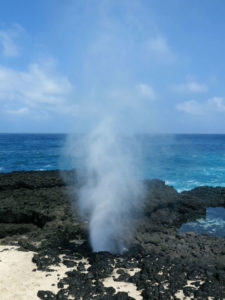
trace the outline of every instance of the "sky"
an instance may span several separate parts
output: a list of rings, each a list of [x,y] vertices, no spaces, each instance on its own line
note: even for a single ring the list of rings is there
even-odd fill
[[[100,120],[109,117],[114,117],[121,132],[148,133],[225,133],[225,2],[221,0],[66,0],[39,0],[35,1],[25,0],[0,1],[0,132],[13,133],[61,133],[74,132],[81,133],[92,130]]]

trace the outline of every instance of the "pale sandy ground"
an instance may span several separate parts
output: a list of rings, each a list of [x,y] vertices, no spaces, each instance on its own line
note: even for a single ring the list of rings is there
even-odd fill
[[[46,272],[38,271],[32,272],[33,269],[36,269],[36,265],[32,262],[33,252],[24,252],[16,250],[18,248],[11,246],[0,246],[0,300],[34,300],[38,299],[37,294],[38,290],[49,290],[53,292],[57,292],[58,290],[57,286],[58,278],[62,278],[64,274],[69,269],[65,266],[61,264],[60,267],[54,267],[55,272]],[[57,276],[58,273],[61,276]]]
[[[117,292],[123,291],[128,293],[128,295],[138,300],[139,300],[143,299],[141,295],[141,291],[138,291],[136,285],[132,283],[122,282],[114,281],[113,278],[118,278],[119,276],[118,272],[117,274],[117,269],[114,269],[114,270],[111,276],[103,280],[103,283],[105,287],[113,287],[116,291]],[[131,270],[123,269],[124,271],[128,273],[132,276],[133,275],[137,272],[141,270],[137,268]]]
[[[0,300],[41,300],[37,296],[38,290],[48,290],[57,293],[58,289],[57,284],[60,279],[64,277],[66,272],[74,268],[68,268],[62,264],[50,268],[56,270],[53,272],[33,271],[37,267],[32,261],[32,259],[34,252],[26,252],[18,251],[16,246],[0,246]],[[123,282],[114,281],[113,278],[118,278],[117,270],[115,269],[110,277],[103,280],[103,284],[107,287],[114,287],[117,292],[121,291],[128,292],[128,295],[138,300],[142,300],[141,291],[137,290],[135,284]],[[177,299],[187,300],[191,298],[185,298],[182,290],[176,293]],[[132,275],[140,269],[124,270],[124,271],[128,272]],[[89,265],[87,260],[83,259],[81,261],[85,264],[86,270]],[[189,281],[186,285],[192,285],[193,282]]]

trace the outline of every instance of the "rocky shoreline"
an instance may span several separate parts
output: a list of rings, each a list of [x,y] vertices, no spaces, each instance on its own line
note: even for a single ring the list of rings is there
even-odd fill
[[[146,191],[146,196],[132,221],[137,225],[133,237],[127,237],[128,250],[121,255],[104,252],[96,253],[92,252],[88,243],[87,222],[81,222],[76,212],[76,192],[78,188],[75,171],[64,171],[63,176],[57,171],[33,171],[29,172],[0,173],[0,245],[18,245],[22,251],[34,251],[33,262],[37,265],[36,269],[46,271],[50,274],[53,267],[62,264],[68,268],[68,273],[56,282],[58,289],[57,293],[41,290],[37,293],[40,299],[146,299],[191,299],[225,299],[225,238],[202,235],[194,233],[179,233],[178,228],[185,222],[205,216],[207,206],[225,206],[225,188],[199,187],[187,192],[179,193],[172,187],[165,185],[164,181],[156,180],[145,181]],[[115,289],[117,283],[123,283],[130,288],[134,287],[137,293],[134,297],[127,291]],[[65,184],[62,177],[67,179]],[[143,212],[141,215],[139,209]]]

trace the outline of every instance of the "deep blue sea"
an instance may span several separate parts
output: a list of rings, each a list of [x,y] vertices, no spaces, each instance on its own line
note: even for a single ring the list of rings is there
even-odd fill
[[[158,178],[166,181],[167,184],[172,185],[180,191],[193,188],[200,185],[219,186],[225,186],[225,135],[209,135],[193,134],[181,135],[139,135],[135,137],[135,142],[138,147],[139,159],[141,156],[141,162],[139,166],[143,178]],[[0,172],[9,172],[17,170],[37,170],[68,169],[70,166],[64,162],[62,153],[66,140],[66,135],[60,134],[0,134]]]

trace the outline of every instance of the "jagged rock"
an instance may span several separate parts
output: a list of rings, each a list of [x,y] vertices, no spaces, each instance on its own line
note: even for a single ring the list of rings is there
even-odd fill
[[[128,223],[134,222],[136,226],[132,237],[124,237],[128,250],[121,254],[113,254],[106,252],[93,253],[88,242],[87,224],[80,221],[76,211],[76,194],[74,190],[78,189],[75,171],[64,171],[63,177],[67,178],[68,186],[65,185],[61,175],[56,171],[47,171],[45,172],[14,172],[7,174],[0,174],[0,236],[2,243],[13,243],[18,242],[22,249],[36,251],[33,260],[39,270],[51,270],[51,267],[62,262],[69,268],[73,268],[58,283],[59,290],[57,294],[46,291],[38,291],[38,297],[42,299],[53,299],[62,300],[71,297],[78,299],[132,299],[126,292],[118,292],[112,288],[106,288],[102,282],[106,277],[111,276],[114,269],[119,269],[119,281],[134,283],[144,299],[176,299],[177,290],[183,290],[184,295],[197,299],[204,299],[211,297],[218,299],[225,299],[225,238],[191,233],[179,233],[178,229],[183,223],[205,215],[207,206],[225,206],[225,188],[200,187],[180,194],[172,187],[167,186],[162,180],[151,180],[145,181],[146,193],[145,197]],[[138,268],[131,276],[127,270]],[[194,281],[193,285],[187,287],[187,280]],[[82,259],[86,259],[91,266],[86,266]],[[69,196],[73,195],[73,204]],[[63,260],[59,259],[63,254]]]
[[[214,207],[217,206],[221,206],[225,207],[225,188],[219,187],[215,187],[201,186],[203,187],[198,187],[193,189],[189,191],[182,192],[182,196],[183,195],[193,196],[199,198],[203,202],[205,207],[209,207],[210,206]]]

